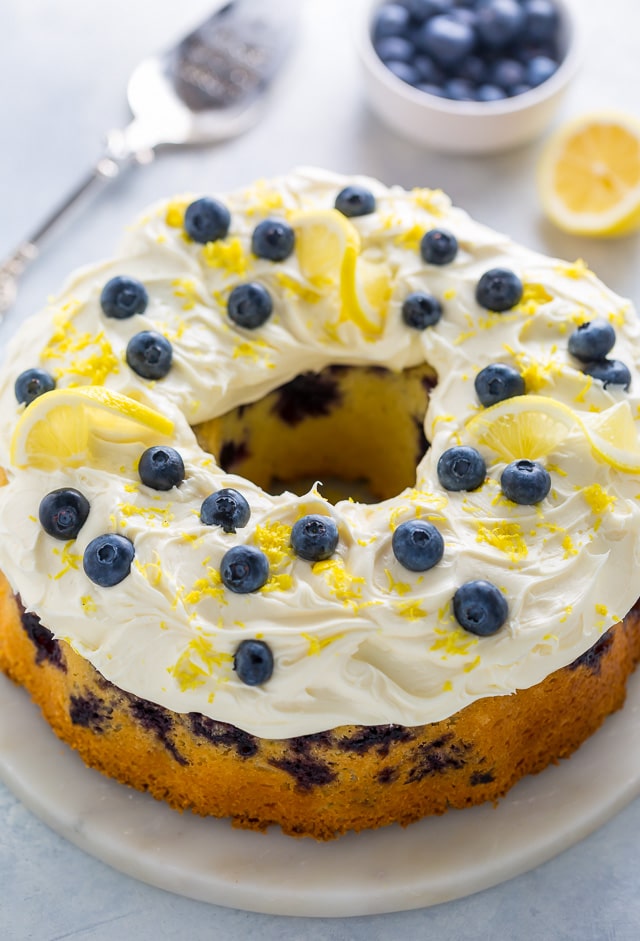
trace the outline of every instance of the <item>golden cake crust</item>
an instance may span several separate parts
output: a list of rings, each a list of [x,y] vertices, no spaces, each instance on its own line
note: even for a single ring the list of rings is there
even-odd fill
[[[197,714],[180,715],[115,688],[63,641],[55,641],[34,615],[24,613],[4,577],[0,587],[0,667],[16,682],[25,686],[58,736],[79,752],[86,764],[174,806],[201,814],[232,818],[233,825],[260,831],[277,822],[287,834],[328,840],[348,830],[375,828],[396,821],[404,825],[426,816],[499,799],[520,779],[572,754],[624,702],[626,680],[640,658],[640,605],[609,631],[585,655],[533,687],[511,695],[481,699],[444,721],[413,728],[398,726],[346,726],[323,733],[284,740],[260,739]]]

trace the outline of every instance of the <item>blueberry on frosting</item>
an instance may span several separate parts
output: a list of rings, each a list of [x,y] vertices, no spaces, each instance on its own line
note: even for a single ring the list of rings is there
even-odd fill
[[[468,446],[455,446],[445,451],[438,460],[437,472],[440,483],[447,491],[472,491],[478,489],[485,480],[486,468],[485,461],[477,450]]]
[[[481,636],[488,636],[494,634],[502,627],[508,616],[508,604],[502,592],[493,584],[485,580],[472,580],[459,587],[455,593],[453,600],[453,610],[455,618],[462,627],[469,632]]]
[[[251,546],[234,546],[225,553],[221,561],[220,573],[223,584],[231,591],[242,594],[255,592],[265,584],[269,576],[269,563],[265,554],[260,550]]]
[[[209,197],[202,197],[189,205],[186,210],[184,220],[185,231],[190,238],[197,243],[204,244],[224,238],[228,233],[231,220],[229,210],[221,202]]]
[[[363,187],[354,185],[350,185],[342,189],[335,198],[335,209],[347,217],[356,217],[374,213],[376,206],[375,197],[371,191]]]
[[[42,500],[39,507],[39,520],[46,533],[55,538],[64,541],[75,539],[89,516],[90,504],[86,497],[80,492],[73,488],[61,488],[50,492]]]
[[[281,220],[267,219],[257,225],[252,235],[251,246],[252,251],[255,256],[273,261],[283,261],[293,253],[295,238],[295,233],[291,226]]]
[[[19,403],[28,405],[36,398],[54,389],[56,385],[54,378],[47,371],[37,368],[32,368],[26,370],[19,375],[15,382],[15,392],[16,398]]]
[[[227,304],[228,317],[239,326],[248,329],[254,329],[262,325],[270,316],[273,310],[273,304],[271,296],[267,290],[259,283],[250,282],[236,286],[230,293]]]
[[[148,294],[146,289],[140,281],[134,278],[123,276],[116,276],[107,282],[101,293],[100,300],[100,305],[105,316],[115,319],[126,319],[136,314],[143,314],[148,305]]]
[[[448,231],[440,229],[434,229],[425,233],[421,240],[420,247],[420,252],[423,259],[426,263],[441,266],[451,263],[456,257],[458,250],[458,243],[456,237]]]
[[[422,330],[437,323],[442,318],[442,306],[436,298],[429,294],[422,292],[413,292],[406,297],[402,306],[402,317],[405,324],[413,329]]]
[[[501,486],[505,497],[515,503],[523,505],[534,505],[539,503],[548,495],[551,485],[551,478],[547,470],[537,462],[525,459],[521,459],[506,465],[501,477]]]
[[[178,451],[170,447],[154,446],[147,449],[142,455],[139,462],[138,471],[142,483],[151,488],[160,491],[167,491],[177,486],[184,480],[185,472],[184,462]]]
[[[511,269],[495,268],[484,273],[477,284],[476,293],[476,301],[483,308],[496,312],[503,312],[512,308],[521,300],[523,293],[523,286],[519,277]]]
[[[616,337],[613,327],[606,321],[602,319],[597,319],[582,324],[570,335],[568,345],[569,353],[583,363],[603,360],[615,345]]]
[[[86,575],[97,585],[103,587],[112,587],[124,580],[129,575],[135,552],[133,543],[127,538],[119,534],[105,534],[97,537],[91,541],[85,550],[83,560],[83,567]]]
[[[438,529],[431,523],[421,520],[410,520],[401,524],[395,529],[392,539],[392,549],[397,560],[408,570],[417,572],[429,570],[437,564],[442,558],[444,550],[444,540]]]
[[[631,374],[629,368],[623,363],[617,360],[602,359],[594,362],[588,363],[583,366],[582,371],[587,375],[602,382],[605,389],[611,386],[620,387],[627,391],[631,382]]]
[[[200,521],[206,525],[219,525],[226,533],[234,533],[237,529],[246,526],[250,518],[250,508],[248,502],[241,493],[232,488],[224,488],[219,491],[210,495],[203,501],[200,512]]]
[[[143,331],[133,336],[129,342],[126,351],[126,360],[131,369],[142,378],[155,380],[164,378],[170,370],[172,363],[172,345],[164,336],[153,331]]]
[[[291,546],[298,557],[311,562],[326,560],[335,552],[339,536],[337,525],[331,517],[315,514],[311,514],[301,518],[293,525],[291,533]]]
[[[274,661],[270,647],[263,640],[247,639],[240,643],[234,654],[234,668],[240,680],[247,685],[252,686],[262,685],[269,680],[273,672]]]
[[[507,364],[495,363],[480,370],[476,376],[474,384],[476,393],[480,402],[483,406],[488,407],[510,398],[525,394],[525,383],[521,374],[513,367]]]

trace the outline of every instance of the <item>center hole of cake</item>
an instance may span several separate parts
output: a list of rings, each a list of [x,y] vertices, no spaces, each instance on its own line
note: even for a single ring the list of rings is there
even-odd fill
[[[330,366],[319,372],[306,372],[254,403],[238,407],[221,417],[195,428],[202,446],[213,453],[224,471],[246,477],[274,496],[286,490],[304,495],[317,480],[322,482],[321,493],[333,503],[350,497],[359,502],[371,503],[390,498],[416,483],[416,467],[429,446],[422,429],[430,392],[438,380],[434,371],[429,365],[421,365],[396,373],[381,367]]]

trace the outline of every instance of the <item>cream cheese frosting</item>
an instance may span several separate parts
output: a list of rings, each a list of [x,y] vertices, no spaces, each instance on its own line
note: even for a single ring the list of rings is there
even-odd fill
[[[622,471],[597,455],[577,425],[545,461],[552,478],[551,494],[538,506],[519,506],[503,498],[499,481],[505,463],[486,449],[487,481],[474,492],[446,492],[438,480],[436,461],[449,446],[470,443],[466,422],[480,411],[473,378],[488,363],[507,362],[519,367],[529,393],[541,393],[569,406],[587,423],[625,400],[635,420],[640,415],[640,329],[632,305],[607,289],[582,263],[568,264],[527,250],[471,219],[440,191],[388,188],[376,180],[305,169],[231,194],[213,194],[231,210],[231,229],[224,239],[201,246],[184,235],[183,214],[193,195],[157,204],[131,227],[114,259],[79,271],[47,308],[23,326],[10,344],[0,387],[0,460],[9,481],[0,491],[0,566],[28,608],[118,687],[178,712],[198,712],[268,739],[298,736],[348,724],[421,724],[441,720],[480,698],[530,687],[583,653],[632,607],[639,594],[635,579],[640,560],[640,476]],[[439,376],[423,424],[430,447],[417,468],[415,487],[373,506],[345,500],[332,507],[317,486],[304,496],[267,494],[251,482],[224,472],[198,444],[191,426],[259,398],[301,373],[334,364],[379,365],[398,371],[423,362],[433,364]],[[12,466],[8,443],[24,407],[16,402],[13,383],[21,372],[36,365],[53,373],[60,388],[94,383],[141,400],[175,421],[172,445],[181,453],[187,470],[185,482],[164,494],[141,484],[136,466],[143,446],[135,441],[115,446],[93,466],[42,469]],[[251,233],[263,218],[295,219],[298,212],[331,209],[338,191],[350,182],[365,186],[376,195],[376,212],[349,220],[361,235],[357,274],[361,284],[389,285],[346,317],[337,284],[305,277],[296,254],[277,264],[251,254]],[[583,374],[566,348],[575,326],[596,317],[607,319],[617,331],[613,355],[632,370],[630,391],[609,387]],[[479,637],[462,630],[452,614],[452,597],[460,584],[486,578],[505,594],[509,612],[506,624],[493,636]],[[136,556],[129,576],[113,588],[99,588],[83,573],[82,553],[94,536],[118,531],[133,541]],[[417,517],[434,522],[445,540],[444,559],[429,572],[412,573],[398,563],[390,545],[395,527]],[[46,492],[72,486],[88,497],[91,513],[75,541],[65,544],[49,537],[38,523],[38,505]],[[269,558],[270,578],[258,592],[235,595],[220,582],[220,559],[232,545],[257,545]],[[334,517],[341,538],[331,559],[313,564],[296,557],[290,546],[291,527],[302,515],[315,512]],[[173,365],[166,378],[153,382],[138,377],[124,361],[127,342],[146,328],[164,334],[173,346]],[[256,331],[236,327],[226,315],[226,299],[234,286],[249,280],[264,284],[274,300],[274,314]],[[100,290],[115,275],[133,276],[144,284],[151,300],[145,312],[125,320],[106,319],[100,308]],[[475,286],[485,270],[511,268],[525,284],[523,300],[503,315],[481,309],[475,299]],[[248,525],[232,534],[199,522],[203,498],[223,487],[236,487],[252,508]],[[234,670],[234,653],[242,639],[264,639],[275,657],[272,677],[262,686],[246,686]],[[407,327],[400,314],[404,297],[419,289],[442,300],[443,318],[421,332]],[[453,263],[439,267],[424,264],[418,247],[423,234],[436,226],[453,231],[461,247]]]

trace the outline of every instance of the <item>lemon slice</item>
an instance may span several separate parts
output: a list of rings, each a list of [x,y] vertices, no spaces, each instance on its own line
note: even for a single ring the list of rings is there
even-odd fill
[[[466,427],[468,431],[478,444],[489,447],[507,462],[522,459],[537,460],[551,454],[572,429],[579,428],[586,434],[583,422],[572,409],[558,401],[545,396],[523,395],[505,400],[484,410],[469,420]]]
[[[560,129],[549,141],[541,159],[539,171],[539,186],[543,207],[549,218],[563,230],[581,235],[602,236],[621,235],[640,228],[640,122],[632,116],[612,113],[586,115]]]
[[[158,412],[128,397],[102,387],[86,386],[77,388],[54,390],[35,399],[23,412],[13,432],[10,447],[10,462],[20,467],[28,466],[48,470],[63,466],[78,467],[89,463],[105,446],[147,440],[151,432],[155,435],[170,436],[174,428],[173,422]]]
[[[630,473],[640,473],[640,444],[637,427],[628,402],[622,401],[603,412],[588,416],[587,433],[593,450],[608,463],[617,469]]]
[[[369,339],[373,339],[381,334],[390,292],[390,275],[387,263],[382,261],[378,263],[360,257],[361,241],[358,230],[343,214],[334,209],[299,212],[293,216],[292,222],[296,235],[296,251],[301,272],[313,284],[319,287],[334,286],[338,288],[340,307],[339,323],[353,321]]]

